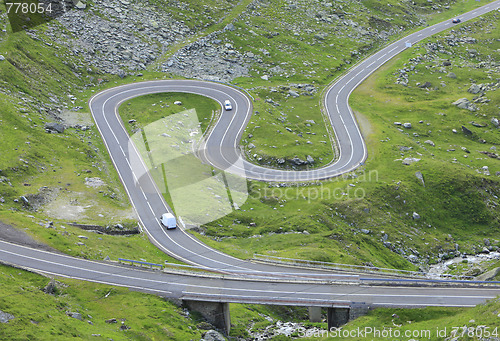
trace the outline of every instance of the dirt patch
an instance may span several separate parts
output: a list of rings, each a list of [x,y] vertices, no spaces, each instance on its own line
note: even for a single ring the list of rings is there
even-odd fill
[[[25,196],[28,200],[29,204],[29,208],[34,211],[36,211],[43,206],[56,198],[59,192],[59,189],[51,188],[45,186],[41,188],[40,188],[38,193],[36,194],[30,194]]]
[[[361,134],[362,132],[363,137],[367,138],[369,135],[373,134],[373,130],[371,124],[366,116],[365,116],[361,113],[357,111],[354,111],[355,117],[357,121],[360,128]]]
[[[92,119],[90,113],[82,112],[78,112],[66,110],[62,110],[64,111],[58,115],[59,118],[64,121],[64,124],[68,126],[77,126],[75,125],[84,126],[91,126],[92,124]]]
[[[0,222],[0,239],[5,241],[32,247],[35,248],[53,252],[57,250],[52,248],[47,245],[37,241],[30,236],[25,232],[10,225]]]
[[[92,207],[89,205],[84,205],[79,203],[86,197],[82,193],[76,192],[72,192],[70,198],[66,193],[60,195],[53,200],[47,203],[43,207],[43,212],[49,217],[53,219],[58,219],[72,221],[77,221],[86,218],[85,212],[87,208]]]
[[[106,185],[104,181],[98,177],[88,178],[89,177],[85,178],[85,185],[91,187],[97,188],[98,187],[104,186]]]

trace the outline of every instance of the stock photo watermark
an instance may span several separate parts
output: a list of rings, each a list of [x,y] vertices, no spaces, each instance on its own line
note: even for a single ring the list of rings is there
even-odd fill
[[[493,337],[497,338],[500,332],[499,327],[492,327],[484,325],[475,327],[471,326],[451,327],[437,327],[433,329],[424,329],[402,330],[397,328],[371,327],[370,326],[354,328],[333,327],[329,329],[320,329],[316,328],[308,329],[304,327],[299,328],[297,332],[298,338],[335,338],[344,340],[349,338],[375,340],[384,340],[382,339],[392,340],[401,338],[410,339],[419,339],[417,340],[440,338],[462,338],[466,337],[473,338],[488,338]]]

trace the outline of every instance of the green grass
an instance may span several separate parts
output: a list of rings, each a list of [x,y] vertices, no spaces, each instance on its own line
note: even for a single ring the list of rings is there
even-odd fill
[[[182,309],[160,297],[132,291],[124,288],[60,278],[56,278],[57,288],[54,295],[44,293],[42,289],[49,283],[50,279],[33,273],[1,265],[0,269],[1,283],[0,309],[16,317],[8,322],[0,325],[0,340],[51,340],[56,339],[97,340],[122,339],[145,340],[181,340],[200,339],[202,332],[195,327],[199,320],[186,316]],[[78,312],[83,316],[81,321],[66,314]],[[122,322],[131,329],[120,330]],[[118,323],[106,323],[105,321],[114,318]]]
[[[221,108],[219,104],[213,100],[204,96],[185,93],[161,93],[142,96],[124,102],[119,109],[120,116],[125,124],[127,131],[130,135],[150,124],[170,115],[179,113],[186,110],[195,109],[200,123],[202,132],[205,132],[213,116],[220,114]],[[173,103],[177,101],[181,101],[181,106]],[[135,120],[137,122],[127,123],[131,120]]]
[[[331,139],[322,115],[319,109],[319,95],[307,96],[286,100],[286,87],[278,87],[279,91],[270,91],[265,88],[259,90],[256,94],[256,100],[254,104],[254,114],[246,130],[241,143],[245,151],[247,160],[272,168],[305,169],[305,166],[293,166],[288,162],[283,165],[278,164],[278,159],[290,160],[297,157],[305,161],[308,155],[314,155],[314,163],[307,167],[314,168],[326,165],[333,160],[333,152],[331,144]],[[285,102],[283,107],[275,107],[266,103],[267,98],[277,103]]]

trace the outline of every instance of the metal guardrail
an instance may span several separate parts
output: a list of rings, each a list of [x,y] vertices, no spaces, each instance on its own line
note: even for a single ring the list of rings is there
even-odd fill
[[[149,266],[152,270],[153,266],[158,267],[161,269],[163,269],[163,265],[161,264],[146,262],[142,261],[132,260],[121,258],[118,259],[119,263],[124,262],[130,262],[131,264],[132,265],[137,264]]]
[[[153,271],[153,267],[157,267],[165,273],[196,276],[209,277],[221,279],[246,280],[262,281],[293,282],[307,283],[310,282],[320,283],[343,284],[347,283],[354,284],[359,284],[359,275],[347,274],[319,273],[315,274],[296,272],[273,272],[245,270],[227,269],[217,269],[201,266],[182,264],[170,263],[166,261],[166,264],[160,264],[121,258],[118,258],[118,263],[130,262],[131,265],[137,264],[141,266],[146,266]]]
[[[318,261],[295,259],[268,255],[254,254],[253,260],[277,264],[286,265],[317,268],[322,269],[356,272],[361,272],[375,274],[410,277],[425,278],[429,278],[433,277],[424,272],[385,268],[359,265],[355,265],[336,263]],[[450,279],[470,279],[474,277],[462,276],[442,274],[438,277]]]
[[[468,280],[446,279],[418,279],[398,278],[394,279],[374,278],[358,278],[362,282],[377,282],[383,285],[389,283],[405,284],[410,285],[415,284],[417,285],[428,284],[433,286],[441,284],[448,286],[451,285],[462,285],[464,284],[468,286],[476,284],[484,286],[485,285],[491,285],[497,287],[500,283],[500,281],[488,281]]]

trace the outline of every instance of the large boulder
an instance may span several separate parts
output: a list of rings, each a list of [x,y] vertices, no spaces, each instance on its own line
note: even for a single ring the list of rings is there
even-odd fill
[[[203,338],[199,341],[226,341],[226,340],[223,335],[215,330],[208,330],[203,336]]]
[[[294,158],[290,160],[292,164],[296,165],[297,166],[302,166],[307,164],[307,161],[305,161],[297,157]]]
[[[406,158],[402,161],[403,165],[409,165],[416,162],[420,161],[420,159],[416,158]]]
[[[476,84],[473,84],[469,87],[468,92],[474,94],[479,94],[477,93],[481,92],[481,86]]]
[[[45,128],[47,132],[52,133],[63,133],[65,129],[63,125],[55,122],[50,122],[45,124]]]
[[[474,134],[473,133],[471,130],[464,126],[462,126],[462,130],[463,132],[466,136],[470,136]]]
[[[465,109],[471,111],[476,111],[477,109],[476,105],[472,103],[466,98],[461,98],[452,103],[454,105],[461,109]]]
[[[7,323],[11,320],[15,318],[16,317],[8,313],[6,313],[0,310],[0,323]]]
[[[235,27],[233,23],[228,23],[230,24],[226,25],[225,30],[230,31],[235,31]]]

